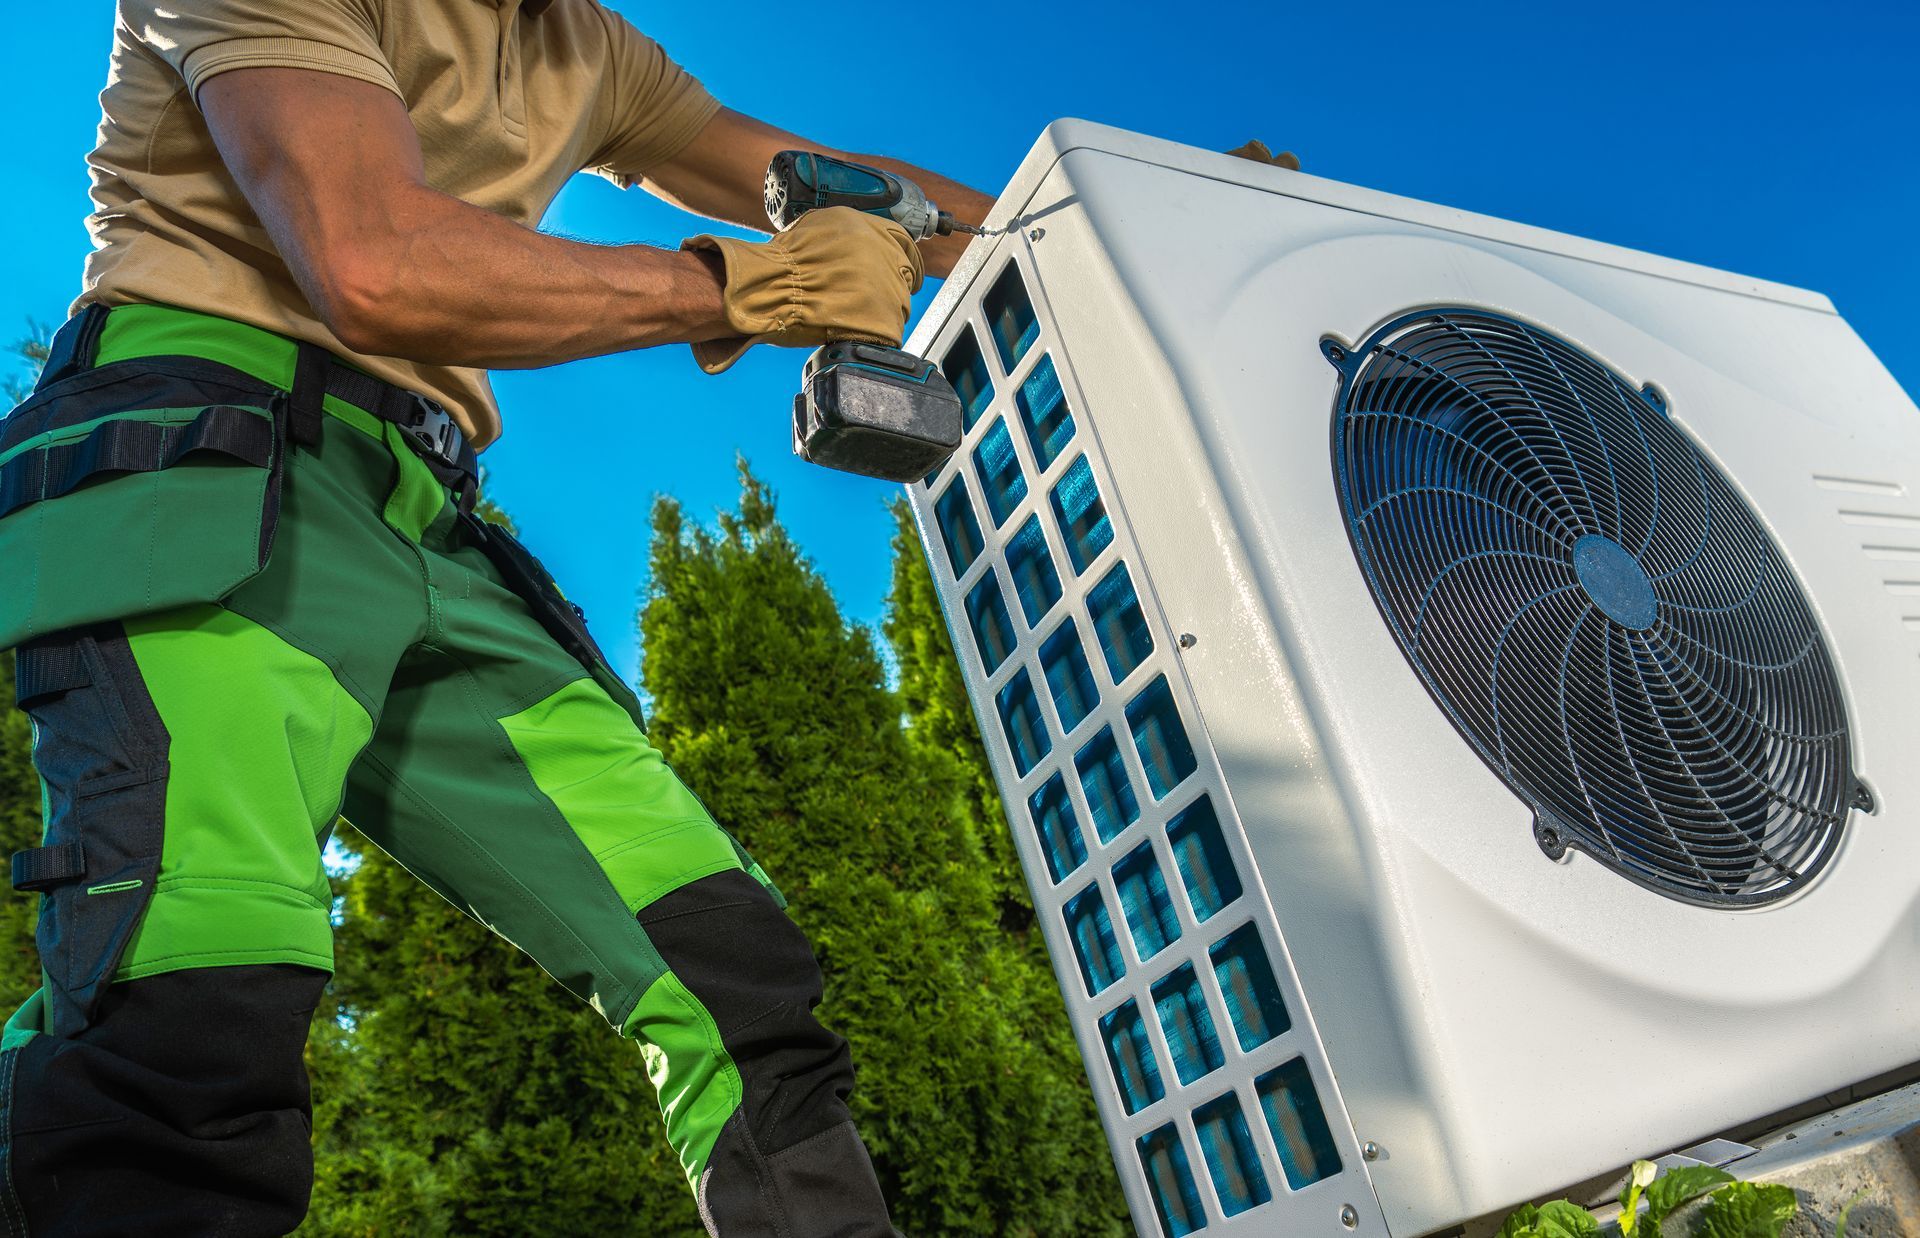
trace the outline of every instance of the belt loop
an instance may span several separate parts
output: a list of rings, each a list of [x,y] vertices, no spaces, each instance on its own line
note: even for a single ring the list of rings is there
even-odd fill
[[[301,341],[296,343],[296,361],[289,406],[291,436],[294,442],[309,447],[316,446],[321,442],[323,419],[323,401],[326,389],[326,373],[330,358],[324,351],[309,343]]]

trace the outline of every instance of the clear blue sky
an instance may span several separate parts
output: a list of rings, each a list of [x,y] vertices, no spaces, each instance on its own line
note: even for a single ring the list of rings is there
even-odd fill
[[[1827,293],[1910,392],[1920,391],[1920,181],[1919,8],[1908,0],[1841,6],[1706,4],[1377,3],[1372,5],[1063,3],[856,6],[742,1],[730,4],[616,3],[731,105],[835,145],[900,155],[997,191],[1047,121],[1070,114],[1220,149],[1253,136],[1299,151],[1311,172],[1814,289]],[[799,464],[789,456],[787,416],[801,355],[761,349],[721,380],[701,376],[680,348],[498,377],[507,437],[487,454],[497,497],[589,615],[617,665],[634,671],[633,603],[644,578],[649,497],[671,493],[702,519],[734,498],[733,455],[742,451],[779,492],[785,517],[855,619],[877,621],[888,576],[886,486]],[[65,313],[86,247],[84,154],[92,142],[112,18],[106,0],[35,6],[4,48],[12,116],[11,190],[0,196],[0,332]],[[646,197],[577,177],[545,225],[586,239],[671,243],[702,227]]]

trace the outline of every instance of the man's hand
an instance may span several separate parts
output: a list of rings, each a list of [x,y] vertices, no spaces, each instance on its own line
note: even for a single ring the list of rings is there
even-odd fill
[[[1237,148],[1224,152],[1229,155],[1284,168],[1291,170],[1299,170],[1301,165],[1297,156],[1291,151],[1273,152],[1260,139],[1252,139]]]
[[[401,100],[380,86],[321,71],[257,67],[221,73],[202,86],[197,99],[223,159],[315,313],[344,345],[356,351],[426,363],[504,368],[539,366],[643,346],[731,336],[717,273],[696,254],[638,246],[599,247],[552,237],[433,189],[426,183],[418,138]]]
[[[787,346],[816,346],[829,340],[854,339],[899,346],[913,295],[920,285],[925,268],[919,248],[899,224],[841,206],[808,213],[766,243],[703,235],[682,242],[686,250],[713,254],[724,269],[725,318],[737,336],[693,344],[695,359],[710,374],[730,367],[753,344],[764,342]]]
[[[993,200],[988,196],[928,170],[891,158],[847,152],[804,138],[729,109],[721,109],[682,153],[648,173],[643,183],[654,195],[698,214],[761,231],[768,230],[763,193],[766,172],[773,155],[787,149],[807,150],[891,171],[908,178],[941,207],[961,221],[978,226],[984,222]],[[942,278],[948,275],[969,241],[965,235],[931,238],[920,243],[927,273]]]

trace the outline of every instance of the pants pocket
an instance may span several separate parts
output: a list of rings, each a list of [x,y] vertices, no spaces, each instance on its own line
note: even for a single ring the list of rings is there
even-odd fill
[[[44,785],[47,813],[42,847],[13,856],[13,885],[44,894],[36,941],[47,978],[48,1031],[71,1036],[89,1025],[153,895],[160,865],[164,827],[169,739],[119,624],[105,624],[32,642],[19,649],[16,696],[35,724],[34,762]]]
[[[284,461],[284,399],[277,391],[226,367],[188,357],[124,361],[49,383],[0,422],[0,569],[10,586],[0,593],[0,648],[60,630],[223,598],[264,568],[273,540]]]

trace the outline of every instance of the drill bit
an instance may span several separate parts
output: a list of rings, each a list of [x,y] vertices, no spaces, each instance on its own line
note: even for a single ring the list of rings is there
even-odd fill
[[[1005,229],[991,229],[972,225],[958,220],[946,212],[939,212],[939,234],[959,233],[976,236],[992,236],[1000,234]]]

